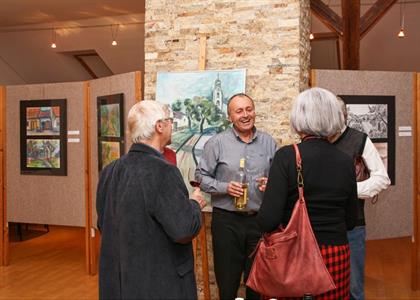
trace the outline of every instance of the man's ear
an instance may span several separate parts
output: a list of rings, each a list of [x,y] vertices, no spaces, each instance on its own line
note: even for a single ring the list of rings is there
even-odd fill
[[[163,132],[163,123],[161,122],[156,122],[155,127],[155,131],[160,134]]]

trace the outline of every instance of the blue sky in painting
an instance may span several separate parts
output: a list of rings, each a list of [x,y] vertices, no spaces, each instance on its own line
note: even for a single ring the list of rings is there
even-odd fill
[[[157,73],[156,100],[162,103],[170,104],[179,99],[191,98],[197,96],[207,97],[208,99],[212,99],[212,92],[215,81],[219,73],[219,79],[220,79],[225,102],[231,95],[240,92],[245,92],[245,87],[246,69],[237,69],[235,70],[220,70],[196,72],[187,72]]]

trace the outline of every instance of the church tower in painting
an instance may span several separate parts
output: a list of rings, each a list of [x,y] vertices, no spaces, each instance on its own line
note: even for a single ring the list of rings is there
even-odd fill
[[[223,93],[221,85],[221,82],[219,78],[219,74],[218,73],[217,78],[214,83],[213,92],[213,102],[222,112],[223,104]]]

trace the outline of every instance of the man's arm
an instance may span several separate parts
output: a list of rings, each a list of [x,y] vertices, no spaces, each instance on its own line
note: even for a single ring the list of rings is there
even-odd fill
[[[229,182],[223,182],[216,180],[216,171],[218,163],[220,150],[218,143],[215,139],[211,139],[205,144],[200,162],[199,163],[196,170],[196,179],[201,182],[200,186],[201,190],[207,193],[214,194],[225,194],[227,193]]]
[[[150,211],[155,220],[160,223],[163,229],[174,242],[181,243],[186,243],[190,241],[198,234],[201,227],[201,208],[198,200],[190,199],[181,175],[178,169],[172,166],[169,167],[162,171],[163,175],[159,190],[155,199],[150,202]]]
[[[370,171],[370,177],[366,180],[357,183],[358,197],[362,199],[370,198],[376,195],[381,191],[387,188],[390,184],[390,180],[386,170],[378,152],[369,137],[367,137],[364,149],[362,154],[362,158],[363,158],[367,167]]]

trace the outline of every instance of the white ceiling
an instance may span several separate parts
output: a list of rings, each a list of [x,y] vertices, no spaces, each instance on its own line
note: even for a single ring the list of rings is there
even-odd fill
[[[144,13],[145,0],[0,0],[0,28],[12,26],[27,25],[42,23],[47,23],[96,18],[107,16],[127,15],[134,14]]]
[[[78,81],[88,80],[92,78],[76,59],[72,57],[72,53],[89,52],[96,52],[104,62],[107,68],[114,74],[143,70],[144,60],[144,6],[145,0],[0,0],[0,85],[40,83]],[[111,25],[120,24],[114,33],[118,41],[118,47],[111,46]],[[50,46],[54,38],[58,48],[52,50]]]

